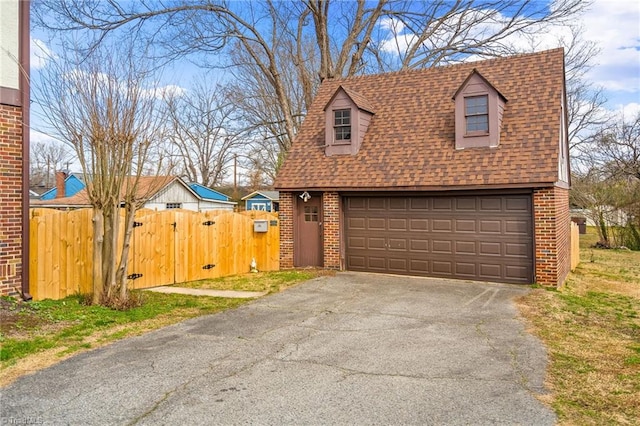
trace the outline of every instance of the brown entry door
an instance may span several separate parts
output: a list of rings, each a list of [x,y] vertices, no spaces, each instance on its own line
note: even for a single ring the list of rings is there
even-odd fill
[[[322,198],[321,194],[311,194],[311,198],[305,201],[298,196],[296,198],[295,235],[294,256],[294,266],[299,267],[315,266],[318,267],[323,267],[322,232],[322,223],[323,219],[322,210]]]

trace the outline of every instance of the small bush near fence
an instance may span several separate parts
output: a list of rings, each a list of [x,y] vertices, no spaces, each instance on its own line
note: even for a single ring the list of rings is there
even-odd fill
[[[130,288],[138,289],[249,272],[252,259],[256,259],[258,270],[271,271],[279,270],[279,221],[277,216],[266,212],[250,212],[236,213],[217,211],[202,213],[180,210],[155,211],[141,210],[136,216],[136,226],[132,235],[128,271]],[[92,209],[82,209],[65,212],[46,209],[32,209],[30,225],[30,291],[35,300],[60,299],[76,293],[91,293],[92,251]],[[254,232],[254,220],[267,220],[267,232]]]

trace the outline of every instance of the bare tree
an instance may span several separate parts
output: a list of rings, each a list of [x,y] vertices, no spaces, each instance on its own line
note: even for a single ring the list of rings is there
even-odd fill
[[[627,122],[623,117],[593,134],[589,141],[589,161],[589,167],[586,172],[578,172],[574,174],[572,193],[572,202],[585,210],[587,215],[596,223],[601,243],[606,246],[611,245],[613,237],[613,245],[625,245],[634,249],[640,249],[640,114]]]
[[[53,141],[49,142],[39,141],[32,144],[30,152],[30,186],[39,186],[49,188],[53,186],[55,181],[55,171],[63,169],[68,169],[68,164],[74,160],[74,155],[66,145]]]
[[[421,1],[399,0],[356,1],[306,0],[298,2],[280,2],[269,0],[258,2],[232,2],[207,0],[167,2],[163,1],[123,2],[108,0],[97,2],[78,2],[74,0],[42,0],[35,14],[38,23],[50,29],[67,30],[89,29],[98,33],[100,42],[117,29],[125,28],[165,48],[163,59],[168,60],[196,53],[212,53],[239,52],[234,63],[251,70],[252,89],[260,89],[262,93],[249,92],[248,97],[260,96],[273,101],[273,115],[262,122],[284,155],[296,134],[300,113],[304,114],[320,81],[329,78],[345,77],[364,73],[433,66],[461,60],[469,55],[481,54],[500,57],[509,51],[503,43],[510,35],[548,30],[549,25],[567,23],[586,6],[587,2],[580,0],[556,0],[551,4],[535,0]],[[225,66],[220,56],[208,55],[204,65]],[[291,86],[286,79],[295,79],[295,88],[300,90],[298,99],[294,100]],[[291,73],[291,64],[298,72]]]
[[[166,97],[166,105],[169,121],[167,132],[166,157],[172,159],[176,173],[183,175],[188,181],[196,182],[209,187],[221,184],[228,171],[235,150],[240,144],[241,139],[235,125],[236,108],[229,100],[220,86],[209,84],[202,78],[194,86],[192,90],[179,94],[173,93]]]
[[[157,132],[160,127],[159,118],[155,105],[158,97],[157,88],[146,86],[152,77],[144,66],[144,61],[136,55],[132,44],[118,46],[102,44],[91,51],[89,55],[76,56],[69,49],[56,58],[50,58],[46,68],[40,71],[40,78],[35,81],[33,93],[52,135],[57,139],[66,142],[74,151],[85,175],[86,195],[93,208],[93,303],[110,303],[118,299],[124,303],[128,298],[127,275],[128,253],[135,211],[145,202],[146,194],[137,187],[150,147],[157,138]],[[119,249],[118,240],[121,228],[124,228],[124,243]],[[120,210],[121,206],[125,209],[125,223],[121,223]]]

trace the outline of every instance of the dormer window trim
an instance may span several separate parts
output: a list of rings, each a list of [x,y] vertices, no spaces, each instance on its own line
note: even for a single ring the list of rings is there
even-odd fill
[[[350,108],[342,108],[338,109],[332,110],[333,114],[334,144],[350,144],[352,139],[352,126],[353,122],[352,118],[353,114]]]
[[[472,137],[485,136],[489,135],[491,116],[490,118],[489,105],[489,93],[484,94],[476,94],[464,97],[465,125],[465,137]]]

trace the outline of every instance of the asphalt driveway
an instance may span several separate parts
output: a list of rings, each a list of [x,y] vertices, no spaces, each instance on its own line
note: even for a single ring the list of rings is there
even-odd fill
[[[543,384],[546,354],[540,342],[527,333],[511,300],[529,290],[518,286],[340,272],[336,277],[323,277],[221,314],[198,318],[79,355],[20,380],[1,390],[0,424],[23,424],[28,423],[94,425],[112,424],[177,425],[210,424],[508,424],[542,425],[555,423],[555,415],[534,396],[545,392]]]

